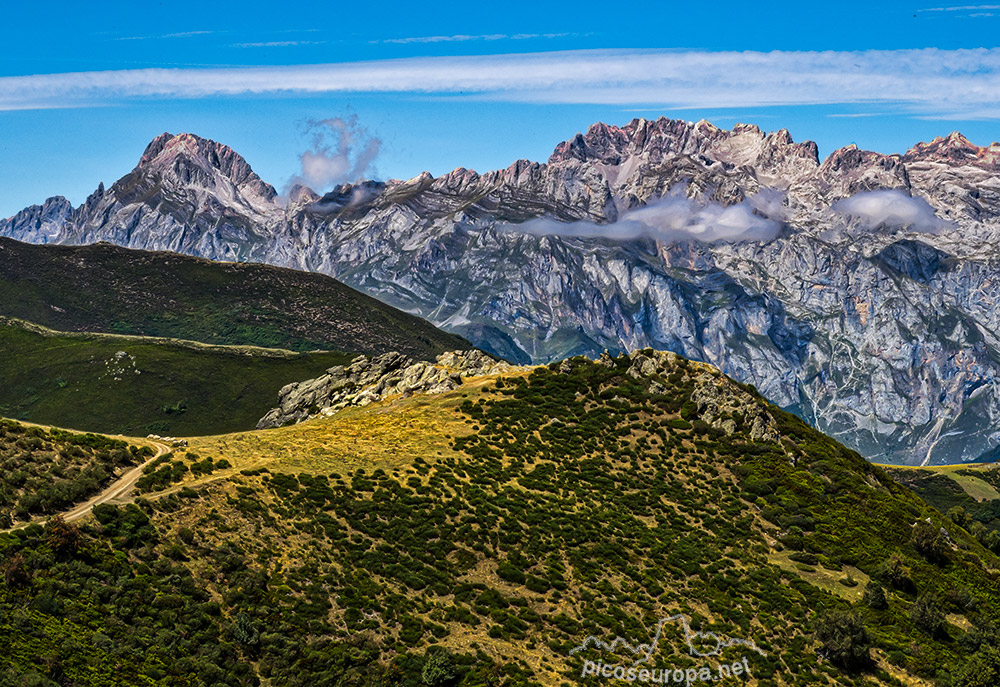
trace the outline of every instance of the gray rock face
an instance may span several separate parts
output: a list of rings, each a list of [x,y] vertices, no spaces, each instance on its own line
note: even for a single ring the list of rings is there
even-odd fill
[[[435,363],[416,361],[400,353],[390,352],[370,359],[361,355],[348,365],[332,367],[321,377],[287,385],[279,391],[279,405],[267,413],[258,423],[257,429],[267,429],[296,423],[320,415],[330,415],[347,406],[362,406],[394,396],[443,393],[459,386],[464,378],[505,372],[514,369],[508,363],[496,360],[477,350],[442,353]]]
[[[1000,144],[978,147],[957,134],[916,146],[903,155],[884,155],[847,146],[820,162],[815,143],[795,143],[786,130],[768,133],[747,124],[724,130],[705,122],[637,119],[622,128],[598,124],[557,147],[546,163],[520,162],[485,175],[461,168],[443,176],[341,186],[322,197],[299,187],[283,208],[243,159],[224,146],[189,135],[160,137],[151,143],[137,169],[75,210],[57,198],[0,222],[0,235],[40,242],[82,243],[103,240],[135,248],[172,250],[215,259],[257,261],[328,273],[352,286],[464,336],[482,348],[520,363],[651,347],[709,362],[872,459],[889,462],[932,463],[967,461],[1000,444],[1000,308]],[[781,201],[756,209],[782,222],[781,234],[772,240],[723,243],[624,241],[527,233],[518,224],[535,218],[605,225],[670,192],[727,206],[766,196]],[[833,204],[856,193],[884,189],[922,198],[946,224],[934,233],[861,222],[833,211]]]

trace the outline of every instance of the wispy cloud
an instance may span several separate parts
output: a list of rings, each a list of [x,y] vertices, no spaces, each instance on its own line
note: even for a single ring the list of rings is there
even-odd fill
[[[95,105],[130,98],[188,98],[248,94],[330,93],[407,93],[546,104],[602,104],[628,107],[691,108],[755,108],[786,105],[861,104],[923,117],[944,118],[1000,118],[1000,49],[795,52],[618,51],[594,50],[451,57],[428,57],[313,65],[172,69],[146,69],[0,77],[0,110]]]
[[[164,34],[163,38],[183,38],[217,33],[217,31],[209,30],[197,30],[191,31]]]
[[[185,38],[223,33],[227,33],[227,31],[207,30],[195,30],[191,31],[179,32],[146,36],[121,36],[114,38],[114,40],[123,41],[132,41],[149,40],[166,39]]]
[[[918,12],[979,12],[991,10],[1000,10],[1000,5],[994,5],[976,5],[954,6],[944,7],[926,8],[918,10]]]
[[[231,44],[231,47],[244,48],[260,48],[283,47],[291,47],[311,45],[317,45],[326,44],[328,41],[304,41],[290,40],[288,41],[247,42]]]
[[[829,118],[863,118],[874,117],[889,116],[893,113],[881,112],[861,112],[857,113],[832,113],[824,115]]]
[[[369,41],[373,43],[398,44],[412,44],[454,42],[485,41],[538,39],[552,39],[580,35],[568,33],[528,33],[508,34],[498,33],[496,34],[488,34],[472,35],[464,34],[393,38]]]

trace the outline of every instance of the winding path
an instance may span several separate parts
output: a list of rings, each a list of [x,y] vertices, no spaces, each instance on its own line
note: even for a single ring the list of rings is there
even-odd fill
[[[157,448],[153,456],[143,463],[131,469],[125,473],[109,486],[85,502],[76,505],[70,510],[57,515],[62,515],[65,521],[70,522],[81,519],[91,512],[95,506],[103,504],[125,496],[143,475],[143,468],[160,457],[172,451],[167,445],[156,441],[148,441]],[[20,524],[2,531],[6,532],[24,528],[31,524],[44,525],[49,518],[41,518]]]

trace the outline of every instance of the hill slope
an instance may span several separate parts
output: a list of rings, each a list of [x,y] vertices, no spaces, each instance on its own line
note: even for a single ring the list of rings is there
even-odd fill
[[[274,402],[279,390],[285,385],[321,373],[331,366],[348,362],[350,355],[327,351],[305,353],[240,346],[215,346],[186,341],[142,337],[58,332],[0,316],[0,381],[0,416],[91,431],[141,436],[151,433],[185,436],[251,429]]]
[[[169,253],[128,250],[105,244],[80,247],[31,245],[0,238],[0,313],[62,331],[87,331],[177,338],[215,344],[249,345],[305,351],[317,349],[370,354],[397,350],[425,359],[447,350],[470,348],[468,342],[354,290],[327,276],[255,264],[221,263]]]
[[[154,455],[151,447],[131,445],[124,440],[91,434],[82,435],[55,428],[32,427],[7,420],[0,420],[0,530],[9,528],[16,522],[25,521],[37,516],[58,514],[94,495],[109,485],[128,468]]]
[[[994,464],[984,465],[977,464],[966,466],[948,466],[921,468],[910,468],[898,467],[886,468],[887,473],[898,482],[911,489],[927,502],[959,523],[977,537],[984,545],[995,553],[1000,554],[1000,465]]]
[[[102,507],[80,533],[34,528],[0,539],[7,572],[0,596],[0,670],[19,677],[32,673],[80,685],[557,685],[587,682],[588,661],[632,666],[635,654],[603,651],[591,638],[654,644],[648,667],[715,672],[740,662],[750,672],[749,686],[931,684],[934,678],[962,687],[989,682],[1000,602],[997,558],[963,530],[852,452],[703,365],[650,351],[592,362],[580,358],[512,376],[478,378],[442,395],[400,397],[285,428],[193,440],[188,455],[173,457],[147,499],[123,508]],[[208,477],[190,468],[223,460]]]

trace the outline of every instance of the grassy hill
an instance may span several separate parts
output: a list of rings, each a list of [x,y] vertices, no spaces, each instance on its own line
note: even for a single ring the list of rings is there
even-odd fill
[[[422,685],[566,685],[603,683],[585,671],[603,663],[630,666],[636,657],[626,648],[603,650],[587,637],[655,645],[647,667],[710,677],[739,663],[750,673],[725,682],[763,687],[782,685],[997,685],[1000,560],[965,530],[863,459],[705,365],[648,352],[601,362],[578,359],[502,378],[480,378],[444,395],[397,398],[290,427],[194,439],[187,454],[163,459],[136,505],[96,508],[95,519],[74,533],[34,527],[0,538],[0,559],[7,561],[0,593],[0,679],[81,685]]]
[[[333,365],[345,363],[352,356],[334,352],[301,353],[244,346],[215,346],[183,341],[125,336],[58,332],[7,318],[0,318],[0,388],[0,416],[91,431],[141,436],[151,433],[180,436],[251,429],[276,402],[278,390],[287,383],[314,377]]]
[[[256,264],[221,263],[169,253],[130,250],[104,244],[77,247],[26,244],[0,237],[0,314],[33,322],[56,330],[99,332],[166,337],[217,344],[248,345],[304,351],[318,349],[370,354],[396,350],[424,360],[444,351],[472,348],[463,338],[443,332],[427,322],[368,297],[327,276]]]

